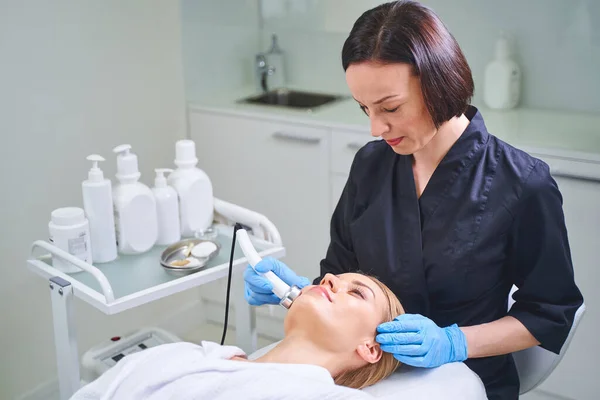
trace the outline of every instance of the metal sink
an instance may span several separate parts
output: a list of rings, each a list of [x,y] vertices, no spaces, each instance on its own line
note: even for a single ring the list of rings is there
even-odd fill
[[[330,103],[334,102],[343,98],[342,96],[307,92],[284,89],[277,89],[259,95],[246,98],[239,101],[239,102],[244,103],[280,106],[301,109],[311,109]]]

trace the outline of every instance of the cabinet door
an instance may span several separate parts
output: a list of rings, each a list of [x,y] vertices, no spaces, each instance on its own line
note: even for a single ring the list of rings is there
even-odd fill
[[[286,251],[285,262],[299,274],[312,279],[319,275],[319,261],[324,257],[329,240],[330,193],[329,172],[329,152],[330,134],[327,129],[275,122],[247,117],[192,112],[190,116],[191,136],[196,143],[200,167],[207,172],[213,183],[215,196],[240,205],[263,214],[273,222],[280,231]]]
[[[565,356],[555,371],[541,387],[544,390],[573,399],[596,399],[598,395],[598,378],[600,371],[598,364],[598,355],[600,355],[600,342],[598,338],[598,329],[600,329],[600,292],[598,288],[600,281],[599,251],[600,247],[600,181],[577,179],[559,176],[557,172],[555,178],[563,195],[565,216],[574,267],[576,281],[583,294],[586,305],[586,312]]]
[[[378,140],[371,136],[368,130],[362,131],[339,130],[337,129],[332,132],[331,169],[333,173],[344,174],[348,174],[353,160],[357,151],[366,144],[371,141]]]
[[[368,130],[358,130],[354,131],[348,130],[334,129],[332,132],[331,157],[331,171],[332,175],[331,188],[331,195],[330,212],[332,213],[336,207],[347,180],[351,165],[358,150],[369,142],[375,140],[379,140],[372,137]]]

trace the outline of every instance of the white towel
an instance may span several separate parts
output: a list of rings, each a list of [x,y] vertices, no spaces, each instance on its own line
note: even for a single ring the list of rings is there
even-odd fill
[[[120,360],[116,365],[94,381],[82,388],[73,396],[71,400],[172,400],[176,399],[247,400],[296,400],[300,399],[313,400],[335,400],[340,399],[357,400],[374,399],[371,395],[361,391],[335,385],[328,371],[324,368],[312,365],[263,363],[228,360],[234,356],[245,356],[244,352],[239,348],[231,346],[221,346],[215,343],[203,341],[201,346],[190,343],[178,343],[162,345],[129,355]]]

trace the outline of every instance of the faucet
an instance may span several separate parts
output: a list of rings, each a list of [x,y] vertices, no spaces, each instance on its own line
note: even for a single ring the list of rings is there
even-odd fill
[[[265,93],[268,92],[267,77],[273,75],[275,72],[275,67],[271,66],[272,65],[267,65],[267,61],[264,54],[261,53],[256,55],[256,65],[258,78],[262,89]]]

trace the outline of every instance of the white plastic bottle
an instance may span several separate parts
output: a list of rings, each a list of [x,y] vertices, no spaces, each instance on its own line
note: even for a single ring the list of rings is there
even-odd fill
[[[59,248],[89,264],[93,264],[90,236],[89,224],[83,209],[76,207],[66,207],[54,210],[51,214],[51,220],[49,223],[49,241],[55,246]],[[73,273],[81,271],[80,268],[61,258],[53,256],[52,261],[53,267],[65,273]]]
[[[138,254],[148,251],[155,245],[158,235],[156,204],[153,194],[149,187],[138,181],[141,175],[138,169],[137,155],[130,153],[131,145],[119,145],[112,150],[117,154],[117,177],[119,184],[115,186],[113,193],[113,199],[115,215],[115,222],[118,246],[118,251],[122,254]]]
[[[486,66],[484,80],[484,101],[487,106],[493,109],[505,110],[515,108],[519,101],[521,88],[521,70],[519,66],[511,57],[510,47],[506,36],[503,32],[496,44],[495,53],[495,59]]]
[[[196,167],[197,163],[195,143],[190,140],[179,140],[176,144],[176,156],[175,163],[178,167],[168,178],[168,184],[174,188],[178,194],[179,198],[181,231],[182,237],[192,237],[195,233],[204,231],[212,225],[214,213],[214,204],[212,184],[207,174],[203,171]]]
[[[170,245],[180,240],[181,236],[178,195],[176,191],[171,187],[167,185],[167,180],[164,174],[172,172],[172,169],[155,169],[156,174],[154,187],[152,189],[156,202],[157,211],[158,233],[157,245]]]
[[[102,170],[98,167],[98,163],[106,160],[98,155],[89,155],[86,160],[94,162],[88,174],[88,180],[85,180],[82,184],[83,203],[86,216],[89,222],[92,248],[92,255],[94,262],[99,263],[111,262],[117,258],[117,250],[111,180],[104,178]]]

